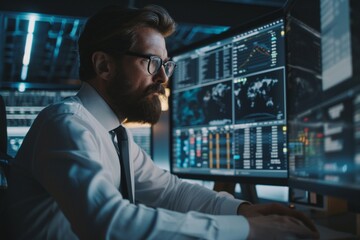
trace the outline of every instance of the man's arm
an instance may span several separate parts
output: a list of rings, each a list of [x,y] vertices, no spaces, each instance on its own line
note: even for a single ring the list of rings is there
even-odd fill
[[[299,212],[277,204],[253,205],[247,202],[234,199],[228,194],[218,193],[195,184],[191,184],[182,181],[168,172],[157,168],[148,157],[144,156],[140,149],[136,154],[135,171],[135,177],[137,180],[136,187],[137,191],[136,196],[138,199],[146,204],[156,207],[163,207],[182,212],[193,210],[214,214],[237,214],[245,216],[249,222],[250,230],[250,239],[265,239],[272,236],[277,237],[295,237],[318,238],[318,234],[314,225],[306,216]],[[141,169],[137,164],[141,162]]]
[[[66,116],[42,125],[40,135],[37,139],[35,145],[37,149],[33,165],[34,174],[36,178],[56,202],[59,207],[69,221],[75,234],[82,239],[187,239],[191,238],[210,239],[245,239],[248,234],[248,221],[242,216],[214,216],[195,212],[181,213],[166,210],[161,208],[155,209],[146,207],[142,205],[134,205],[123,199],[118,190],[114,185],[114,180],[110,172],[106,170],[102,164],[104,159],[100,159],[101,145],[101,133],[88,128],[87,123],[75,117]]]
[[[159,207],[180,212],[197,211],[210,214],[221,215],[236,215],[239,205],[245,201],[236,199],[228,193],[219,193],[196,184],[192,184],[182,180],[165,170],[159,168],[154,163],[137,144],[132,141],[130,143],[130,153],[132,154],[131,158],[134,159],[135,185],[135,198],[140,202],[153,207]]]

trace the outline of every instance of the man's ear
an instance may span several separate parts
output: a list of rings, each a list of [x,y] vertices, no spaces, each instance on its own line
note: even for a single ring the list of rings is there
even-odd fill
[[[92,61],[95,72],[97,75],[98,76],[103,79],[108,80],[112,77],[115,70],[115,68],[113,60],[107,53],[101,51],[97,51],[92,54]]]

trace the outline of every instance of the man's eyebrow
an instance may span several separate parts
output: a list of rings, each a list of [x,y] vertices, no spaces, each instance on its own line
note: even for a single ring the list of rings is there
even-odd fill
[[[146,55],[150,57],[151,56],[156,56],[162,59],[161,56],[160,56],[156,54],[148,53],[143,54]],[[165,57],[167,58],[163,59],[164,62],[168,61],[172,58],[170,57]]]
[[[166,62],[170,60],[172,58],[168,57],[167,57],[163,59],[158,55],[153,54],[155,55],[152,56],[157,56],[161,58],[163,61],[164,62]]]

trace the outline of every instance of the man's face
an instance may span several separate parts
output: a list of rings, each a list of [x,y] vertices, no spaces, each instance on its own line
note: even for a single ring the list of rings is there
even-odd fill
[[[148,59],[135,56],[124,55],[120,61],[120,63],[117,67],[117,72],[115,77],[111,79],[107,87],[107,92],[112,106],[119,116],[124,117],[133,122],[147,122],[153,124],[157,122],[161,113],[161,106],[159,96],[165,94],[164,85],[168,79],[162,66],[157,73],[151,75],[148,71]],[[142,54],[159,56],[163,61],[167,61],[167,51],[165,45],[165,41],[163,36],[155,30],[150,28],[142,28],[138,30],[136,45],[130,51]]]

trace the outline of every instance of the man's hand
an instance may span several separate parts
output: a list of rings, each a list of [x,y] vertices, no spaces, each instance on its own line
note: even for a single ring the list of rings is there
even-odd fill
[[[248,220],[250,225],[250,232],[249,239],[283,239],[306,238],[320,238],[316,228],[310,219],[302,213],[279,204],[258,204],[252,205],[244,203],[239,206],[237,214],[245,216]]]

